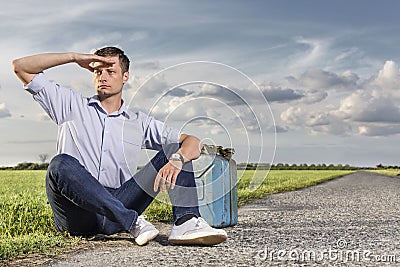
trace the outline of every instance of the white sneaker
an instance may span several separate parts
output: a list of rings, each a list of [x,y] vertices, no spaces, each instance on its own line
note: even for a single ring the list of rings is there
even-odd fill
[[[178,226],[174,225],[172,229],[168,240],[173,244],[190,245],[215,245],[225,241],[227,238],[227,234],[224,230],[212,228],[203,218],[195,218],[195,217]]]
[[[156,229],[154,225],[144,219],[147,218],[143,215],[142,215],[138,217],[135,227],[132,232],[135,238],[135,242],[140,246],[147,244],[148,242],[152,240],[158,235],[159,231],[159,230]]]

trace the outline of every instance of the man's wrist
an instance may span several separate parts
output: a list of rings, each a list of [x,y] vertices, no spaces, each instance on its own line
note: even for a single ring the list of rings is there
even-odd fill
[[[68,52],[67,54],[69,58],[69,63],[76,63],[77,61],[77,53],[75,52]]]
[[[183,165],[185,162],[183,155],[180,153],[174,153],[170,156],[169,160],[172,161],[180,161]]]

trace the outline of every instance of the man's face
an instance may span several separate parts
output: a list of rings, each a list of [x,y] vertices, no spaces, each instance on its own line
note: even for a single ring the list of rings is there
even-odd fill
[[[94,62],[94,73],[93,71],[94,79],[94,85],[97,92],[101,100],[113,95],[122,94],[122,90],[124,83],[128,81],[129,76],[129,72],[122,73],[122,71],[119,60],[118,56],[109,57],[114,59],[115,63],[111,65],[98,62]]]

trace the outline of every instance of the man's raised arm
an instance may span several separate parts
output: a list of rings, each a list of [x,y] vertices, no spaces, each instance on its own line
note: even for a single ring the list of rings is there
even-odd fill
[[[14,72],[21,81],[26,85],[31,82],[35,75],[47,69],[57,66],[69,63],[76,63],[83,68],[87,69],[93,73],[93,69],[90,65],[90,63],[95,62],[103,62],[107,64],[112,64],[116,62],[113,59],[99,56],[92,54],[82,54],[71,52],[65,53],[47,53],[34,55],[21,58],[13,60],[12,64]]]

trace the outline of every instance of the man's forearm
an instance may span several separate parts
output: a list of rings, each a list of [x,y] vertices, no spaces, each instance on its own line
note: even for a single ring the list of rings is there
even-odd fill
[[[75,57],[75,53],[70,52],[68,53],[50,53],[34,55],[21,58],[14,60],[12,63],[14,71],[18,77],[24,84],[28,84],[33,78],[36,74],[53,67],[69,63],[74,62]]]
[[[29,56],[14,60],[12,63],[14,71],[18,77],[25,85],[29,83],[33,78],[36,74],[53,67],[73,62],[77,63],[80,67],[84,68],[92,72],[94,70],[90,63],[96,62],[100,62],[111,65],[115,63],[115,59],[111,57],[102,57],[97,55],[91,54],[83,54],[71,52],[67,52],[65,53],[51,53],[41,54]]]

